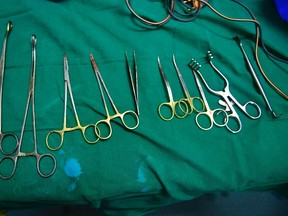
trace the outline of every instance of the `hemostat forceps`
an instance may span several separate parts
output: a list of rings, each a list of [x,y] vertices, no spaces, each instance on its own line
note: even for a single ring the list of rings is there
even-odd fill
[[[99,135],[99,138],[105,140],[111,137],[112,133],[111,120],[112,120],[116,118],[120,118],[122,123],[124,127],[130,130],[132,130],[138,127],[139,123],[139,118],[137,114],[133,111],[132,110],[128,110],[122,113],[119,112],[115,104],[112,99],[103,79],[101,75],[95,60],[92,54],[90,54],[90,60],[97,79],[103,103],[106,114],[107,119],[99,120],[95,125],[95,130],[99,130],[95,132]],[[111,115],[108,109],[103,90],[103,87],[115,113],[114,115]],[[100,125],[106,125],[108,129],[108,133],[103,135],[101,133]],[[127,119],[129,116],[133,118],[134,119],[134,123],[133,124]]]
[[[185,82],[179,69],[176,62],[175,56],[173,54],[173,63],[179,79],[183,90],[185,95],[185,98],[181,100],[180,101],[184,100],[187,104],[188,102],[188,107],[191,109],[188,112],[188,114],[191,114],[193,111],[194,110],[197,112],[203,111],[205,108],[205,106],[202,99],[199,97],[191,97]],[[195,107],[193,101],[195,100],[199,100],[202,106],[200,110],[199,110]]]
[[[196,73],[201,74],[199,70],[201,66],[200,64],[193,59],[192,59],[189,64],[192,70],[201,96],[204,102],[206,109],[206,111],[199,112],[196,116],[195,119],[197,126],[203,130],[208,130],[212,128],[213,124],[214,124],[219,127],[222,127],[227,125],[228,121],[228,115],[224,109],[219,108],[212,110],[211,110],[207,100],[203,89],[199,79]],[[201,116],[204,117],[208,117],[209,121],[208,125],[204,124],[201,120]],[[222,117],[219,121],[217,117],[220,115]]]
[[[58,150],[63,145],[64,137],[65,132],[69,132],[77,130],[80,130],[84,139],[88,144],[92,144],[96,143],[99,139],[97,132],[96,135],[96,139],[92,141],[87,138],[86,133],[86,132],[89,127],[93,127],[93,132],[94,130],[94,124],[91,124],[84,126],[81,125],[77,112],[76,107],[74,100],[70,81],[69,74],[68,60],[66,56],[66,54],[64,54],[64,86],[65,84],[64,93],[64,111],[63,124],[63,128],[60,130],[53,130],[47,134],[46,139],[46,143],[47,147],[51,150]],[[67,123],[66,125],[67,119],[66,115],[67,113],[67,96],[69,90],[69,94],[74,114],[77,125],[73,127],[67,127]],[[61,139],[59,145],[55,147],[50,146],[49,137],[53,134],[57,134],[59,135]]]
[[[209,50],[207,54],[207,59],[212,68],[220,75],[225,82],[226,85],[222,91],[216,91],[210,88],[203,77],[201,73],[198,73],[198,74],[209,91],[216,95],[221,96],[224,100],[226,106],[227,104],[228,111],[232,112],[228,114],[228,119],[225,121],[229,121],[231,118],[236,120],[237,124],[238,124],[238,128],[236,129],[231,128],[227,122],[226,128],[233,133],[238,133],[242,128],[242,124],[240,119],[239,116],[234,108],[234,103],[237,105],[240,110],[250,118],[252,119],[256,119],[260,117],[261,115],[261,110],[259,106],[254,102],[253,101],[249,101],[243,105],[241,105],[231,93],[229,87],[229,83],[226,77],[216,68],[212,62],[213,55]],[[250,114],[247,108],[248,106],[252,106],[253,107],[257,110],[257,114],[256,115]]]
[[[23,123],[20,136],[19,143],[16,150],[15,155],[7,155],[3,157],[0,161],[0,163],[6,160],[11,160],[13,163],[13,169],[11,174],[6,176],[7,175],[0,174],[1,179],[7,179],[11,178],[14,174],[16,170],[17,164],[19,157],[29,157],[31,156],[36,157],[37,163],[37,170],[40,176],[44,177],[48,177],[52,175],[55,171],[56,167],[56,161],[54,157],[50,154],[39,154],[37,149],[36,128],[35,102],[34,98],[35,82],[36,60],[36,36],[32,34],[32,65],[30,78],[30,82],[28,96],[26,106]],[[33,128],[33,132],[34,150],[31,152],[22,152],[21,150],[24,133],[30,103],[31,101],[32,107],[32,114]],[[44,173],[41,169],[40,163],[41,161],[44,157],[52,159],[53,165],[53,166],[52,170],[48,173]]]
[[[2,51],[0,63],[0,148],[1,152],[5,155],[9,155],[13,153],[17,149],[18,145],[18,137],[13,133],[3,133],[2,130],[2,109],[3,91],[3,85],[4,77],[5,65],[6,53],[6,49],[8,37],[10,33],[12,30],[12,23],[9,21],[7,25],[6,32],[3,43],[2,47]],[[3,143],[4,139],[9,137],[13,137],[15,141],[15,146],[12,151],[7,152],[4,148]]]
[[[174,116],[174,115],[179,118],[184,118],[188,115],[189,111],[188,105],[185,101],[185,100],[178,101],[174,101],[172,92],[171,87],[167,78],[161,65],[160,59],[158,56],[158,65],[160,72],[160,73],[165,84],[169,99],[169,102],[164,102],[159,105],[158,109],[158,113],[161,118],[162,119],[166,121],[171,120]],[[164,107],[168,108],[170,111],[170,115],[166,117],[164,114],[164,111],[161,111],[165,108]],[[181,114],[179,113],[177,112],[181,112]]]

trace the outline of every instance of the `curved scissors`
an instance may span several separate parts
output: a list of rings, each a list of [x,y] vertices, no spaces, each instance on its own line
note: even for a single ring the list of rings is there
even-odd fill
[[[225,83],[225,88],[221,91],[216,91],[210,88],[201,74],[198,73],[201,78],[206,86],[209,90],[211,92],[214,94],[222,97],[226,106],[228,111],[232,111],[228,115],[229,120],[231,118],[235,119],[238,125],[238,129],[235,130],[232,128],[227,124],[226,126],[230,132],[234,133],[238,133],[242,128],[242,124],[240,119],[239,116],[234,108],[234,103],[237,105],[240,110],[250,118],[253,119],[258,119],[261,115],[261,110],[260,108],[255,102],[251,101],[246,102],[244,105],[241,105],[231,93],[229,87],[229,83],[227,79],[215,66],[212,62],[213,55],[209,50],[207,53],[207,58],[209,63],[214,70],[221,76]],[[257,110],[257,114],[256,115],[250,114],[247,108],[248,106],[252,106],[253,107]]]
[[[2,51],[0,63],[0,150],[4,155],[8,155],[13,154],[16,150],[18,146],[18,137],[13,133],[3,133],[2,130],[2,104],[3,88],[4,74],[5,68],[6,50],[7,43],[8,37],[10,33],[12,30],[12,23],[9,21],[7,25],[6,32],[3,43],[2,47]],[[12,151],[8,152],[5,151],[3,146],[3,142],[5,138],[9,138],[7,137],[12,137],[15,141],[16,144]]]
[[[171,120],[174,116],[174,115],[178,118],[184,118],[189,114],[189,110],[188,105],[185,100],[175,101],[174,101],[172,92],[171,87],[165,74],[163,69],[161,65],[160,59],[158,56],[158,65],[160,72],[160,73],[165,84],[169,99],[169,102],[164,102],[159,105],[158,110],[159,115],[161,118],[162,119],[166,121]],[[161,111],[165,108],[164,107],[168,108],[170,111],[170,116],[169,114],[167,118],[163,113],[165,111]],[[176,112],[178,111],[177,110],[181,111],[181,114]],[[179,107],[179,109],[175,109],[177,105]]]
[[[227,112],[223,109],[219,108],[212,110],[211,110],[207,100],[203,89],[199,79],[196,73],[201,74],[199,70],[198,70],[201,66],[200,64],[193,59],[192,59],[189,65],[191,67],[194,76],[201,96],[204,102],[206,109],[206,111],[199,112],[196,116],[195,119],[197,126],[203,130],[208,130],[212,128],[214,124],[219,127],[222,127],[227,125],[228,121],[228,116]],[[205,116],[209,118],[209,123],[207,126],[202,123],[201,124],[200,118],[204,116],[205,118]],[[220,115],[224,117],[222,118],[220,122],[216,121],[215,117]]]
[[[56,150],[60,149],[63,144],[64,140],[64,136],[65,132],[69,132],[77,130],[80,130],[85,141],[89,144],[93,144],[97,142],[99,140],[98,133],[96,133],[96,140],[92,141],[88,139],[86,135],[86,131],[89,127],[93,127],[93,132],[94,130],[94,126],[93,124],[89,124],[85,126],[82,126],[79,119],[76,108],[74,100],[70,81],[69,74],[68,60],[66,54],[64,54],[64,86],[65,84],[64,91],[64,111],[63,124],[63,128],[60,130],[53,130],[48,133],[46,137],[46,143],[47,147],[51,150]],[[76,122],[77,125],[73,127],[67,127],[67,93],[69,90],[69,94]],[[49,142],[49,138],[51,134],[56,134],[60,136],[60,142],[58,146],[54,147],[51,146]]]
[[[32,65],[31,70],[29,90],[27,100],[26,106],[23,123],[20,136],[19,143],[17,146],[16,150],[14,155],[7,155],[2,158],[1,157],[0,163],[1,163],[6,160],[11,160],[13,163],[13,167],[12,171],[10,175],[4,175],[0,173],[0,177],[3,179],[7,179],[11,178],[14,174],[16,170],[19,157],[29,157],[31,156],[36,157],[37,163],[36,167],[38,172],[40,176],[44,177],[48,177],[52,175],[55,171],[56,167],[56,159],[50,154],[39,154],[37,149],[36,128],[35,102],[34,97],[35,82],[36,60],[36,36],[32,34]],[[31,101],[32,109],[33,132],[34,147],[32,152],[22,152],[21,150],[24,133],[30,103]],[[46,158],[44,157],[52,159],[53,163],[53,167],[51,171],[52,172],[46,173],[40,169],[41,168],[40,164],[43,158]]]
[[[205,108],[205,106],[203,100],[199,97],[191,97],[186,84],[180,71],[177,65],[176,60],[174,54],[173,57],[173,63],[178,76],[183,90],[185,95],[185,98],[179,101],[183,101],[184,100],[187,104],[188,102],[189,107],[188,114],[190,114],[195,110],[196,112],[200,112],[204,110]],[[201,104],[201,109],[198,110],[194,105],[194,100],[198,100]]]
[[[137,114],[134,111],[130,110],[120,113],[117,108],[111,97],[103,79],[101,75],[95,60],[92,54],[90,54],[90,60],[97,79],[103,103],[106,114],[107,119],[99,120],[95,125],[95,130],[98,130],[97,133],[100,139],[106,140],[107,139],[111,137],[112,133],[111,120],[115,119],[116,118],[120,118],[122,123],[127,129],[132,130],[138,127],[139,123],[139,118]],[[103,90],[103,87],[109,100],[115,113],[114,115],[111,115],[108,109]],[[108,126],[108,131],[107,135],[101,135],[101,131],[99,126],[102,125],[100,124]],[[130,124],[126,118],[128,118],[126,117],[130,116],[135,120],[135,124],[130,125]]]

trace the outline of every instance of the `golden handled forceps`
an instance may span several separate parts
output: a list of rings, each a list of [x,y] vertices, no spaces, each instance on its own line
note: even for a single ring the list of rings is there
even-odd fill
[[[207,54],[207,59],[212,68],[218,73],[224,81],[225,82],[225,86],[223,90],[219,91],[218,91],[211,89],[200,72],[198,70],[196,71],[199,76],[202,80],[205,85],[210,92],[223,98],[225,106],[229,112],[228,115],[227,124],[226,126],[229,131],[233,133],[238,133],[242,128],[242,124],[238,114],[234,108],[234,104],[245,114],[250,118],[252,119],[256,119],[260,117],[261,115],[261,110],[260,108],[255,102],[251,101],[246,102],[244,105],[241,105],[231,93],[230,90],[229,83],[226,77],[216,68],[212,62],[213,55],[209,50]],[[257,113],[255,115],[250,113],[248,107],[253,107],[255,108]],[[229,125],[229,121],[232,119],[236,120],[237,125],[235,129],[234,127],[236,126]]]
[[[184,118],[188,115],[189,111],[188,104],[184,101],[186,100],[174,101],[174,100],[171,87],[169,82],[162,67],[159,56],[158,58],[158,67],[163,80],[165,84],[169,100],[168,102],[164,102],[159,105],[158,109],[158,113],[161,119],[168,121],[172,119],[175,115],[178,118]],[[164,113],[164,109],[167,110],[169,110],[169,114],[167,115],[165,111]]]
[[[199,79],[196,73],[200,74],[199,69],[201,66],[196,60],[192,59],[189,64],[189,65],[193,72],[193,74],[201,96],[204,102],[206,109],[206,111],[199,112],[196,116],[195,119],[197,126],[203,130],[207,130],[211,129],[214,125],[221,127],[226,126],[228,122],[228,115],[226,111],[224,109],[218,108],[211,110],[207,100],[203,89]],[[208,116],[209,122],[208,124],[205,123],[207,122],[199,119],[203,119]],[[220,119],[217,117],[221,116]]]
[[[184,100],[187,104],[188,102],[189,111],[188,109],[188,114],[190,114],[195,110],[196,112],[200,112],[204,110],[205,108],[205,106],[203,100],[199,97],[191,97],[186,84],[180,71],[177,65],[176,60],[174,54],[173,57],[173,64],[177,73],[179,79],[183,90],[185,95],[185,98],[179,101],[183,101]],[[198,100],[199,101],[201,105],[201,109],[197,109],[195,105],[194,100]],[[182,108],[180,105],[180,109]]]
[[[9,155],[13,153],[14,153],[18,146],[18,137],[13,133],[3,133],[2,130],[2,109],[3,91],[4,73],[5,69],[6,49],[8,37],[10,33],[12,30],[12,23],[9,21],[7,25],[6,32],[3,43],[2,47],[2,51],[0,63],[0,148],[1,152],[5,155]],[[12,137],[15,141],[15,147],[11,150],[8,151],[4,146],[4,140],[6,137],[8,141],[9,140],[8,137]],[[10,145],[8,148],[10,149]]]
[[[87,137],[86,132],[89,127],[93,127],[93,131],[95,131],[94,128],[94,124],[89,124],[85,126],[82,126],[79,119],[76,108],[73,96],[70,80],[69,75],[69,71],[68,60],[66,54],[64,54],[64,59],[63,57],[64,63],[64,111],[63,124],[63,128],[60,130],[53,130],[48,133],[46,137],[46,143],[47,147],[51,150],[58,150],[63,145],[65,132],[69,132],[77,130],[80,130],[85,141],[90,144],[94,144],[95,143],[99,140],[98,133],[96,133],[96,139],[91,141]],[[67,127],[67,96],[69,90],[69,94],[74,114],[76,122],[77,125],[73,127]],[[60,142],[56,147],[52,146],[50,142],[49,143],[49,139],[52,134],[56,134],[60,136]]]
[[[55,171],[56,167],[56,161],[54,157],[50,154],[39,154],[37,149],[36,128],[35,102],[34,93],[35,87],[35,83],[36,61],[36,36],[32,34],[32,63],[30,79],[29,89],[26,106],[23,123],[19,140],[19,143],[16,150],[14,155],[7,155],[3,157],[0,161],[0,163],[1,163],[6,160],[11,160],[13,163],[13,167],[12,171],[10,175],[4,175],[0,173],[0,177],[3,179],[7,179],[11,178],[14,174],[16,170],[19,157],[29,157],[31,156],[36,157],[37,163],[37,170],[40,176],[44,177],[48,177],[52,175]],[[22,152],[21,150],[24,133],[30,103],[31,101],[32,109],[33,132],[34,150],[31,152]],[[44,157],[52,159],[53,165],[53,167],[51,171],[47,173],[43,171],[40,165],[41,162]]]
[[[138,127],[139,123],[139,118],[137,114],[133,111],[132,110],[128,110],[122,113],[119,112],[109,92],[101,75],[95,60],[92,54],[90,54],[90,60],[97,79],[103,103],[106,114],[107,119],[99,120],[95,125],[95,132],[98,134],[99,138],[105,140],[111,137],[112,133],[111,120],[115,119],[116,118],[120,118],[122,123],[124,127],[130,130],[132,130]],[[111,115],[108,109],[103,90],[104,87],[104,89],[112,107],[115,113],[114,115]],[[103,133],[103,125],[105,126],[106,125],[108,129],[108,132]],[[131,121],[127,121],[130,119],[129,116],[133,118],[133,122],[131,125]]]

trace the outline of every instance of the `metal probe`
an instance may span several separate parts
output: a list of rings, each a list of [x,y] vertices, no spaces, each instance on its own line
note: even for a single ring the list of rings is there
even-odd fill
[[[246,63],[247,63],[251,73],[258,87],[265,102],[269,110],[272,117],[274,118],[278,118],[282,115],[277,115],[273,110],[271,106],[263,88],[251,63],[244,49],[241,41],[239,37],[237,36],[236,35],[235,39],[239,46],[244,56]]]

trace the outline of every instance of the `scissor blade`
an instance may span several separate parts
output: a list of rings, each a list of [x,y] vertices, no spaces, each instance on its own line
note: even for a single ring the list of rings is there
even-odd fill
[[[196,83],[202,99],[204,103],[207,110],[210,109],[209,105],[204,92],[203,88],[197,75],[195,70],[193,69],[192,69],[194,77],[195,77]]]
[[[175,56],[173,54],[173,63],[175,68],[180,81],[182,87],[187,98],[188,99],[190,99],[190,95],[187,87],[185,82],[179,69],[176,62]]]
[[[170,101],[173,101],[173,96],[172,92],[171,87],[165,74],[160,61],[160,59],[158,56],[158,67],[160,71],[162,77],[164,81],[168,95]]]

